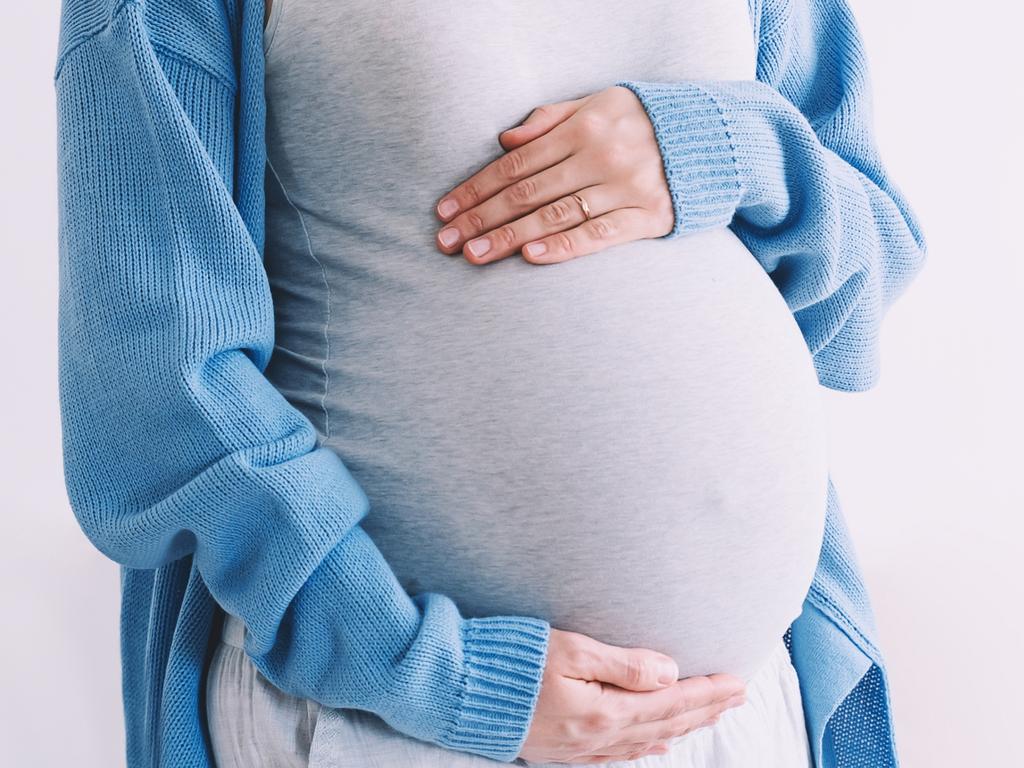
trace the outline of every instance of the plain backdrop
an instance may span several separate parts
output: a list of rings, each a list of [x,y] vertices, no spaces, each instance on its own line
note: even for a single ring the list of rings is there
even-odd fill
[[[913,768],[1010,765],[1023,714],[1021,645],[1024,638],[1022,435],[1023,249],[1019,237],[1022,180],[1020,38],[1024,15],[1017,3],[851,0],[865,39],[875,96],[876,133],[886,165],[919,214],[931,248],[926,269],[890,312],[883,329],[883,381],[869,394],[828,393],[832,469],[872,597],[891,676],[894,715],[903,765]],[[59,6],[52,1],[7,3],[5,40],[0,50],[2,89],[0,214],[6,266],[0,282],[0,339],[3,345],[0,544],[0,627],[0,763],[12,766],[116,766],[124,764],[118,649],[118,583],[116,566],[91,547],[70,512],[63,483],[56,381],[56,232],[54,68]]]

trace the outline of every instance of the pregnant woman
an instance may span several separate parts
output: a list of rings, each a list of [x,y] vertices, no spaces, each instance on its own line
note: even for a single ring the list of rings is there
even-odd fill
[[[266,34],[268,185],[265,262],[275,305],[276,345],[266,375],[315,426],[322,443],[342,458],[371,501],[363,525],[406,591],[446,594],[466,616],[525,615],[619,646],[655,649],[674,659],[682,677],[726,672],[751,681],[747,704],[708,735],[679,744],[664,765],[751,765],[758,757],[786,767],[809,764],[799,686],[782,638],[807,594],[820,550],[827,494],[826,448],[813,364],[799,329],[778,290],[736,236],[723,226],[677,240],[657,239],[673,227],[672,206],[651,124],[633,91],[600,86],[629,70],[657,80],[753,78],[756,55],[745,0],[661,0],[634,6],[626,23],[618,4],[482,3],[398,3],[274,0]],[[278,754],[290,748],[308,760],[303,728],[326,764],[360,767],[482,765],[380,726],[378,718],[355,710],[325,715],[274,694],[261,698],[259,674],[244,652],[244,622],[231,616],[210,674],[208,711],[218,765],[285,764]],[[652,723],[621,743],[555,753],[526,739],[524,758],[637,757],[670,733],[671,723]],[[551,108],[506,137],[516,146],[504,155],[496,137],[522,118],[524,104]],[[537,259],[505,258],[529,242],[550,244]],[[588,255],[552,263],[560,248],[580,245]],[[556,29],[566,13],[574,18],[572,35],[537,32]],[[740,738],[750,751],[724,757]],[[535,726],[543,734],[546,690]],[[564,103],[557,100],[578,93],[597,95]],[[330,733],[326,717],[344,722]]]
[[[290,0],[192,3],[65,2],[57,71],[61,208],[61,400],[69,497],[85,532],[122,567],[122,651],[129,765],[374,767],[639,762],[652,766],[878,766],[894,759],[883,667],[828,473],[818,384],[862,390],[876,378],[877,328],[885,309],[918,269],[925,245],[911,210],[883,171],[871,138],[866,75],[857,29],[842,0],[651,0],[637,4],[526,1],[512,4]]]

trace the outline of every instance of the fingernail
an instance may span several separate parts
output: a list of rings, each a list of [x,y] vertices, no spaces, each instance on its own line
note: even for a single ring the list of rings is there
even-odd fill
[[[437,207],[438,213],[444,218],[446,218],[457,211],[459,207],[457,201],[451,198],[443,198],[439,203]]]
[[[527,256],[538,256],[544,254],[547,250],[546,244],[542,242],[528,243],[523,249]]]
[[[670,685],[676,682],[678,678],[675,669],[663,669],[658,678],[658,683],[662,685]]]
[[[449,227],[441,230],[439,237],[443,245],[449,247],[459,240],[459,232],[457,228],[453,227]]]
[[[486,237],[471,240],[467,245],[470,252],[474,257],[479,257],[484,254],[487,253],[490,248],[490,240]]]

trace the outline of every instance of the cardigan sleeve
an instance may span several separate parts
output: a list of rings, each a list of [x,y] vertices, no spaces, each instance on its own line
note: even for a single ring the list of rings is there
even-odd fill
[[[879,328],[884,312],[916,274],[925,259],[926,243],[915,213],[884,168],[873,136],[871,90],[863,43],[847,0],[763,0],[750,0],[758,47],[756,80],[695,80],[676,82],[618,81],[636,94],[650,118],[662,157],[676,218],[667,239],[713,227],[729,226],[768,272],[786,300],[808,344],[821,384],[839,390],[861,391],[876,384],[879,373]]]
[[[272,298],[260,251],[233,199],[238,117],[235,83],[154,45],[147,37],[140,3],[122,3],[113,20],[87,18],[86,33],[67,45],[56,69],[59,248],[58,362],[65,480],[72,509],[87,537],[105,554],[126,567],[151,570],[190,555],[214,599],[249,627],[246,650],[262,673],[282,690],[332,706],[373,711],[398,730],[422,740],[508,762],[516,757],[528,731],[545,666],[550,625],[542,619],[516,616],[464,617],[450,598],[433,592],[409,596],[359,521],[369,512],[368,498],[336,453],[318,443],[314,425],[263,376],[275,343]]]

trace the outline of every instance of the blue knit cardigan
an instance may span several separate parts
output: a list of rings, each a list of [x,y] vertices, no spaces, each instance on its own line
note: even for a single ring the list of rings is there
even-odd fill
[[[66,487],[73,512],[94,546],[122,566],[121,652],[129,766],[212,766],[203,697],[204,674],[217,628],[215,602],[242,618],[249,629],[246,650],[263,674],[281,689],[331,706],[368,709],[412,737],[509,762],[516,757],[530,724],[546,658],[549,624],[534,617],[464,618],[450,598],[438,593],[407,594],[361,525],[369,500],[334,452],[317,444],[315,428],[262,375],[274,347],[274,311],[263,261],[265,152],[261,0],[64,0],[54,76],[58,125],[59,271],[59,382]],[[759,52],[756,81],[620,82],[639,96],[655,128],[676,213],[672,238],[710,227],[730,226],[774,279],[805,336],[822,384],[840,390],[865,390],[878,376],[879,327],[884,311],[920,268],[926,247],[913,213],[883,168],[872,137],[868,74],[862,44],[846,0],[750,0],[750,12]],[[896,764],[885,670],[867,597],[832,488],[820,563],[801,615],[786,634],[802,690],[816,765],[881,768]]]

